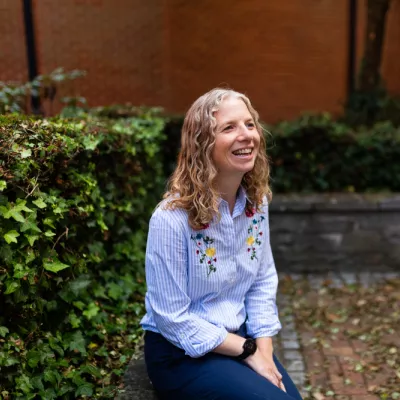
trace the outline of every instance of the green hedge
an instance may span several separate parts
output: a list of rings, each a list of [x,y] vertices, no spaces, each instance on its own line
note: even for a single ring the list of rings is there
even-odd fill
[[[278,193],[297,192],[368,192],[387,191],[400,192],[400,128],[396,128],[389,122],[379,123],[370,128],[359,127],[355,130],[342,123],[335,122],[329,115],[310,116],[306,115],[292,122],[283,122],[274,126],[266,126],[273,136],[269,141],[268,153],[272,162],[272,183],[273,191]]]
[[[92,398],[114,398],[124,365],[128,362],[138,338],[137,332],[139,319],[143,313],[144,275],[144,251],[148,219],[164,188],[163,163],[160,153],[165,136],[163,132],[164,120],[150,112],[135,117],[114,120],[89,117],[78,120],[37,120],[18,116],[0,117],[0,388],[0,399],[70,399],[85,396]]]

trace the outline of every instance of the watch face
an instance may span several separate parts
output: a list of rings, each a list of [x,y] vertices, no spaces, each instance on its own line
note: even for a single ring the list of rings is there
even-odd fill
[[[256,343],[254,339],[247,339],[244,344],[244,350],[250,355],[254,354],[257,348],[257,347]]]

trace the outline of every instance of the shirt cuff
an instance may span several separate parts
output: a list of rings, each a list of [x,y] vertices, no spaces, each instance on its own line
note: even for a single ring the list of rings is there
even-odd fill
[[[193,358],[197,358],[202,356],[213,350],[221,344],[226,338],[228,334],[227,330],[222,327],[216,327],[215,332],[209,332],[211,331],[203,332],[200,330],[189,336],[183,334],[179,334],[179,340],[181,343],[182,347],[185,351],[185,354]]]

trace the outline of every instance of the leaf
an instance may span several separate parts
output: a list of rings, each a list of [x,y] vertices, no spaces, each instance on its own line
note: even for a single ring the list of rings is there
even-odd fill
[[[87,309],[88,310],[83,311],[83,315],[86,316],[89,320],[98,314],[98,313],[100,309],[94,302],[90,303]]]
[[[63,263],[56,259],[57,260],[51,261],[43,261],[43,265],[44,269],[52,272],[56,273],[62,270],[71,267],[68,265]]]
[[[37,232],[42,232],[40,228],[34,223],[35,218],[36,220],[36,216],[35,214],[31,214],[28,218],[26,218],[24,222],[21,226],[20,230],[22,231],[20,232],[26,232],[24,231],[31,230]]]
[[[10,294],[16,291],[20,286],[18,282],[12,281],[6,281],[6,286],[7,288],[4,294]]]
[[[7,219],[12,218],[17,221],[20,222],[25,222],[25,219],[19,211],[14,208],[11,209],[5,212],[3,211],[3,217]],[[2,207],[3,209],[6,207]]]
[[[28,158],[32,155],[32,151],[29,149],[25,149],[21,151],[20,150],[20,155],[22,159]]]
[[[55,233],[49,230],[48,229],[45,233],[45,236],[48,237],[52,237],[56,235]]]
[[[81,331],[75,331],[71,336],[71,340],[69,344],[69,349],[73,351],[76,350],[80,352],[81,354],[86,355],[86,349],[85,340]]]
[[[33,205],[34,203],[38,208],[42,209],[47,207],[47,205],[43,200],[42,198],[38,198],[37,200],[33,201]]]
[[[8,232],[4,235],[5,241],[9,244],[13,242],[14,243],[18,243],[17,239],[16,238],[21,235],[17,232],[18,231],[12,230]]]
[[[75,391],[75,395],[76,397],[84,395],[88,396],[92,396],[93,392],[93,385],[89,383],[86,383],[82,385],[78,387],[79,388]]]
[[[86,365],[81,368],[81,374],[83,373],[87,373],[95,377],[99,378],[103,377],[102,376],[99,369],[96,367],[90,364]]]
[[[0,180],[0,192],[4,190],[4,188],[5,190],[7,186],[7,182],[3,180]]]
[[[15,380],[17,384],[16,387],[21,390],[26,394],[28,394],[33,389],[34,389],[27,375],[22,374],[20,377],[16,377]]]
[[[41,377],[42,376],[38,375],[32,378],[31,379],[31,383],[33,386],[35,388],[39,390],[44,391],[44,386],[42,382]]]
[[[1,337],[5,337],[8,332],[9,334],[9,330],[8,328],[4,326],[0,326],[0,335]]]
[[[39,362],[41,357],[39,356],[41,356],[39,351],[32,350],[27,353],[27,358],[28,364],[31,368],[35,368]]]
[[[121,296],[123,294],[123,290],[120,285],[116,284],[115,282],[111,282],[109,285],[108,296],[115,300],[118,300]]]
[[[25,234],[25,236],[27,239],[31,247],[32,246],[33,246],[35,241],[40,237],[37,235],[29,235]]]
[[[46,369],[44,372],[44,381],[52,383],[55,387],[58,384],[61,379],[61,377],[59,373],[55,370]]]

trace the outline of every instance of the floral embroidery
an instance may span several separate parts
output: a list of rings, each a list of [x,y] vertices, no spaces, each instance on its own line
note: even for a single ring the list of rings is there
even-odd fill
[[[208,267],[207,276],[210,276],[211,272],[215,272],[216,268],[214,263],[217,261],[216,255],[216,251],[215,247],[211,247],[215,240],[211,238],[200,233],[191,236],[191,240],[195,241],[196,247],[196,254],[200,255],[200,260],[199,258],[201,264],[206,263],[207,267]]]
[[[248,229],[248,236],[246,240],[246,243],[248,247],[246,251],[251,252],[251,257],[250,255],[251,260],[258,260],[257,255],[257,250],[258,250],[256,246],[261,246],[261,238],[264,233],[260,230],[261,226],[261,222],[266,218],[264,216],[260,216],[258,219],[256,218],[253,219]],[[255,209],[250,210],[246,209],[246,216],[252,218],[255,214]]]
[[[250,208],[252,209],[246,208],[245,213],[247,217],[253,217],[256,211],[255,208]]]

